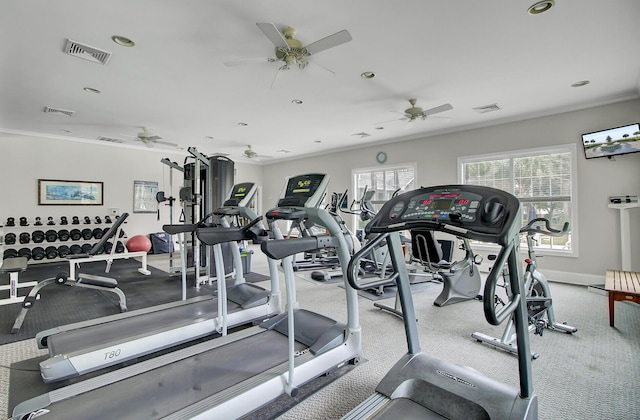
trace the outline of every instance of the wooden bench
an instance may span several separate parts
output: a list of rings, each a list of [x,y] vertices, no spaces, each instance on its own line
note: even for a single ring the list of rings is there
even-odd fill
[[[608,293],[609,299],[609,323],[612,328],[614,325],[614,301],[631,301],[640,305],[640,273],[636,272],[613,270],[607,270],[606,277],[605,289]]]

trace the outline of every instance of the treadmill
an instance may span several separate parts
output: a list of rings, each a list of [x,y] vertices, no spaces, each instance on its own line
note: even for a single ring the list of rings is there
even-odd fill
[[[321,375],[332,372],[348,363],[358,363],[361,351],[361,333],[359,324],[357,293],[347,283],[345,272],[346,323],[297,307],[292,257],[297,252],[330,247],[335,248],[346,272],[349,256],[344,237],[336,221],[324,210],[316,207],[322,198],[328,182],[326,174],[306,174],[289,178],[278,207],[267,212],[270,232],[263,232],[261,248],[270,258],[282,260],[287,290],[287,311],[260,324],[229,335],[178,350],[35,397],[16,406],[13,411],[13,419],[40,417],[44,419],[83,418],[98,412],[101,418],[128,419],[153,418],[184,419],[238,418],[264,406],[283,394],[295,396],[300,386]],[[277,223],[293,221],[324,226],[330,234],[284,240]],[[206,243],[222,242],[230,235],[227,227],[199,229],[198,237]]]
[[[278,270],[275,261],[269,260],[271,280],[271,291],[257,285],[244,282],[242,267],[237,241],[254,237],[249,229],[235,229],[236,234],[229,242],[236,267],[235,283],[227,293],[226,280],[217,282],[218,288],[217,299],[208,296],[179,301],[97,319],[67,325],[40,332],[35,336],[38,348],[48,348],[50,357],[40,363],[41,376],[45,384],[79,376],[206,336],[217,333],[225,335],[228,328],[263,320],[282,312]],[[223,207],[216,211],[221,220],[228,216],[242,216],[261,226],[260,220],[252,210],[246,206],[255,197],[256,187],[252,182],[235,185]],[[169,233],[195,229],[195,225],[164,225],[165,230]],[[222,269],[222,273],[218,272],[218,278],[225,279],[221,250],[216,251],[216,270]],[[229,227],[229,223],[223,220],[223,225]]]
[[[394,270],[389,278],[397,282],[409,350],[392,368],[377,386],[375,393],[347,414],[344,419],[450,418],[462,419],[538,419],[538,399],[533,390],[527,312],[524,287],[517,255],[522,214],[521,206],[517,198],[501,190],[473,185],[447,185],[417,189],[398,196],[388,201],[366,227],[367,232],[381,234],[376,240],[366,245],[350,262],[347,272],[351,286],[359,290],[372,286],[357,279],[358,262],[379,243],[387,242]],[[501,248],[494,267],[507,266],[512,299],[497,309],[494,299],[497,283],[503,273],[501,269],[492,270],[485,283],[483,308],[485,317],[490,324],[497,325],[513,316],[516,329],[519,373],[519,389],[492,379],[472,368],[451,364],[421,352],[409,277],[404,261],[399,234],[400,230],[421,231],[442,231],[462,238],[498,244]]]

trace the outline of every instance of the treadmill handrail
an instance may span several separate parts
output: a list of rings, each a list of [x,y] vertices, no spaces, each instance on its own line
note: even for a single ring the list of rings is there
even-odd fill
[[[485,283],[483,305],[486,320],[493,325],[499,325],[514,312],[516,308],[520,303],[521,295],[519,290],[511,290],[514,292],[508,304],[498,311],[496,309],[494,300],[486,297],[490,297],[495,296],[496,286],[501,273],[499,267],[503,267],[514,249],[514,244],[512,241],[508,246],[502,247],[494,265],[495,269],[491,270]]]
[[[396,283],[399,273],[395,272],[384,278],[376,278],[376,280],[364,283],[359,283],[358,274],[360,267],[359,261],[364,257],[370,255],[372,251],[378,247],[381,242],[386,240],[389,235],[389,231],[377,236],[375,239],[369,242],[356,253],[350,260],[347,269],[347,278],[350,285],[357,290],[364,290],[387,285],[391,282]]]

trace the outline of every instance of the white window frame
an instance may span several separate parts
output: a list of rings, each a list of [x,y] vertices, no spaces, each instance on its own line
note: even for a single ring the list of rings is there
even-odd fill
[[[547,154],[569,153],[571,161],[571,196],[570,200],[571,218],[570,224],[571,230],[571,250],[559,249],[553,249],[542,247],[535,247],[537,255],[548,255],[568,257],[579,257],[578,223],[577,164],[578,166],[576,144],[571,143],[554,146],[526,149],[479,155],[465,156],[458,157],[457,162],[457,175],[458,183],[462,184],[464,180],[463,175],[463,164],[489,160],[504,159],[510,159]],[[479,243],[473,247],[480,248],[492,249],[496,246],[488,244]]]
[[[356,175],[365,172],[384,172],[394,170],[412,168],[414,175],[414,179],[413,183],[416,189],[419,186],[417,176],[417,162],[410,162],[410,163],[387,165],[382,165],[370,167],[352,169],[351,174],[351,186],[352,196],[348,205],[350,205],[355,200],[359,200],[360,196],[354,196],[357,194],[358,188],[356,184]],[[358,225],[359,216],[353,214],[352,221],[352,226],[355,230]],[[384,204],[386,200],[381,201],[379,200],[373,200],[371,204],[377,205]],[[377,211],[381,206],[375,206]]]

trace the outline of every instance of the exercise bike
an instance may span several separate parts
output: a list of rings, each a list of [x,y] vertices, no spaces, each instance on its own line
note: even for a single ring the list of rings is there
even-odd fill
[[[577,328],[556,321],[555,315],[553,310],[551,294],[547,279],[537,268],[537,260],[534,246],[536,242],[535,234],[543,234],[557,237],[567,233],[569,229],[569,222],[565,223],[561,231],[551,228],[548,218],[535,218],[520,229],[520,233],[525,233],[528,247],[528,257],[525,261],[526,265],[524,276],[524,280],[526,295],[526,302],[529,324],[529,332],[542,336],[546,329],[554,330],[571,334],[577,332]],[[500,339],[478,332],[473,333],[472,337],[495,348],[501,349],[517,355],[517,346],[515,342],[514,320],[510,318]],[[506,291],[510,291],[508,274],[503,267],[504,286]],[[500,297],[494,295],[494,303],[498,306],[504,305]],[[532,359],[537,359],[540,355],[532,351],[531,355]]]

